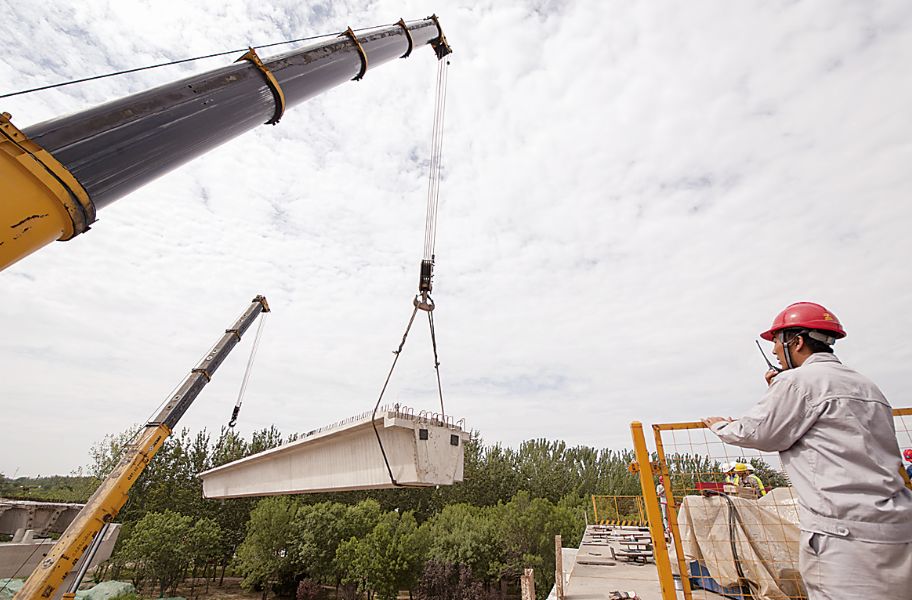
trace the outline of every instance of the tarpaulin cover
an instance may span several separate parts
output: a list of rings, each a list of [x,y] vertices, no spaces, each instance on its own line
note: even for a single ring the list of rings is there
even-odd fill
[[[785,600],[803,597],[804,591],[798,570],[799,536],[798,506],[790,488],[777,488],[758,500],[727,496],[686,496],[679,510],[678,523],[681,534],[683,552],[687,561],[697,560],[704,564],[713,579],[724,588],[748,583],[757,600]],[[733,544],[745,581],[740,579],[733,549]]]

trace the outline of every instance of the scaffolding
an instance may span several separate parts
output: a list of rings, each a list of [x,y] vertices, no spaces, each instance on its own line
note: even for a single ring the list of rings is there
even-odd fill
[[[675,600],[681,592],[685,600],[692,600],[693,588],[702,588],[734,599],[769,598],[795,600],[807,598],[798,569],[799,537],[798,505],[778,454],[734,446],[723,442],[700,422],[667,423],[652,425],[656,453],[650,455],[642,424],[634,421],[631,427],[645,510],[655,548],[655,559],[664,600]],[[912,408],[892,410],[899,449],[912,447]],[[664,483],[664,499],[656,493],[657,477]]]

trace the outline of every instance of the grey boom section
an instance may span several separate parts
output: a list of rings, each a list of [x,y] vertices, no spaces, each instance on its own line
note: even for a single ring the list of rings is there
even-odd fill
[[[263,73],[250,61],[243,61],[104,104],[73,115],[57,118],[25,128],[24,133],[47,150],[71,172],[83,186],[97,209],[104,207],[170,170],[271,119],[275,112],[275,99]],[[357,76],[363,66],[359,49],[349,37],[341,36],[263,60],[278,82],[290,107]],[[401,56],[409,50],[409,41],[402,27],[397,24],[358,32],[357,37],[366,55],[369,69]],[[441,31],[431,18],[406,24],[414,44],[418,46],[439,40]]]

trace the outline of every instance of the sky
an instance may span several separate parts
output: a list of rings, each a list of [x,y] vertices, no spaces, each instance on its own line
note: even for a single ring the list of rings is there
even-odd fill
[[[487,442],[516,446],[525,439],[546,438],[602,448],[630,447],[630,421],[669,422],[743,413],[763,394],[765,366],[753,342],[785,305],[802,299],[823,303],[838,316],[849,333],[835,348],[840,359],[877,381],[894,406],[912,406],[909,381],[912,291],[909,281],[912,163],[912,5],[904,1],[648,2],[549,1],[405,2],[103,1],[28,3],[0,0],[7,51],[0,55],[0,93],[202,54],[438,14],[451,46],[436,254],[435,315],[446,412],[461,418]],[[146,420],[258,293],[271,304],[239,419],[241,434],[275,424],[284,434],[307,431],[373,408],[410,313],[422,254],[436,71],[434,53],[427,46],[288,110],[279,125],[258,127],[106,207],[88,233],[44,248],[0,273],[0,474],[65,474],[88,464],[91,445]],[[229,63],[224,57],[3,99],[0,106],[20,128]],[[385,399],[424,410],[438,407],[428,326],[421,320],[412,330]],[[229,357],[180,423],[194,431],[216,431],[229,420],[254,338],[251,331]]]

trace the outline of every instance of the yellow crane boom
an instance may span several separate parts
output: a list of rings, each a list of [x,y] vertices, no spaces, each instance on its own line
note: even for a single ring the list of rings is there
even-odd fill
[[[176,424],[211,378],[213,374],[258,316],[270,310],[265,297],[259,294],[240,317],[185,379],[157,415],[140,430],[125,449],[119,462],[97,489],[45,558],[26,581],[14,600],[30,600],[51,598],[104,525],[114,519],[126,502],[132,486],[172,432]]]

